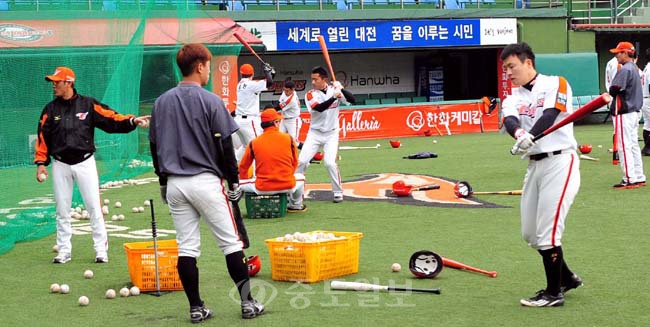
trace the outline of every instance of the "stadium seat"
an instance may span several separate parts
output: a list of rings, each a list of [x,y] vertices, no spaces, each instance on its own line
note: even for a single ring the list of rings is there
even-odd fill
[[[427,102],[427,98],[423,96],[417,96],[412,98],[412,102],[416,103],[423,102]]]
[[[0,11],[5,11],[9,10],[8,2],[6,1],[0,1]]]
[[[116,1],[107,0],[102,2],[102,9],[105,11],[109,11],[116,10],[117,8],[117,6]]]
[[[392,97],[390,98],[384,98],[380,99],[380,103],[383,104],[395,104],[396,102],[396,98],[392,98]]]
[[[333,0],[336,2],[336,6],[337,10],[349,10],[348,5],[345,1],[346,0]]]
[[[462,5],[456,0],[444,0],[445,5],[445,9],[462,9]]]
[[[372,99],[380,99],[385,97],[385,94],[383,93],[371,93],[370,95],[369,93],[369,98]]]
[[[380,104],[380,99],[377,99],[369,98],[364,101],[365,105],[376,105]]]
[[[396,102],[399,103],[411,103],[412,100],[411,97],[398,97],[400,98],[396,98]]]

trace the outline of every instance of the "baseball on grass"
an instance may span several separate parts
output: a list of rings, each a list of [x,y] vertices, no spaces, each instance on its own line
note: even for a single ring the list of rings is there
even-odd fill
[[[109,204],[110,202],[110,200],[108,199],[104,199],[103,202],[105,205]]]
[[[40,182],[42,182],[46,180],[47,179],[47,175],[44,173],[40,173],[42,174],[39,174],[38,178]]]
[[[149,200],[145,200],[144,202],[144,206],[151,206],[151,204]]]
[[[116,201],[114,205],[116,208],[121,208],[122,204],[120,203],[122,202]]]
[[[83,274],[84,278],[89,279],[93,278],[94,274],[92,270],[85,270]]]
[[[61,290],[61,288],[59,284],[57,283],[52,283],[50,287],[50,292],[53,293],[59,293]]]
[[[89,303],[89,298],[86,296],[81,296],[78,301],[80,306],[87,306]]]
[[[108,299],[114,299],[116,297],[116,293],[114,289],[108,289],[105,294],[105,297]]]
[[[394,272],[399,272],[401,269],[401,265],[398,263],[393,263],[391,266],[391,270]]]
[[[52,250],[53,252],[57,252],[58,254],[59,249],[57,244],[55,244],[54,246],[53,244]]]
[[[128,288],[126,287],[122,287],[124,288],[121,288],[119,292],[120,296],[124,297],[128,297],[130,294],[130,292]]]
[[[434,144],[438,143],[438,141],[434,139],[433,142]]]
[[[136,286],[134,286],[130,288],[130,295],[135,296],[141,295],[140,294],[140,289]]]
[[[60,287],[60,293],[64,294],[68,294],[70,292],[70,288],[69,285],[65,284],[61,284]]]

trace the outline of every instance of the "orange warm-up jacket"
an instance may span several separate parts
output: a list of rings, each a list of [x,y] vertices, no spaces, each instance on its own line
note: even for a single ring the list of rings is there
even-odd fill
[[[288,134],[280,132],[278,128],[274,126],[270,126],[258,137],[252,140],[247,147],[244,155],[241,160],[239,165],[240,179],[248,179],[247,173],[254,159],[255,162],[256,188],[261,191],[266,191],[285,190],[293,188],[296,183],[294,175],[296,169],[298,165],[298,159],[297,150],[294,141]]]

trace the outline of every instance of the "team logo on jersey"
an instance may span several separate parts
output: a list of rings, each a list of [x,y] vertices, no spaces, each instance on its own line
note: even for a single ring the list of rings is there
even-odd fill
[[[85,120],[88,114],[88,112],[83,112],[85,113],[77,113],[76,116],[77,118],[78,116],[79,120]]]
[[[53,117],[54,121],[58,121],[61,120],[61,116],[55,116]]]
[[[567,95],[564,93],[558,93],[557,98],[557,102],[562,105],[566,105],[567,99]]]
[[[454,191],[454,185],[458,181],[441,177],[413,174],[389,173],[381,173],[377,174],[363,175],[357,179],[343,182],[345,201],[368,201],[387,202],[404,205],[432,206],[445,207],[497,208],[502,206],[472,197],[466,198],[456,198]],[[305,197],[318,201],[332,201],[331,183],[324,183],[320,184],[305,184]],[[421,191],[413,191],[408,197],[398,197],[392,193],[392,184],[397,181],[402,181],[408,185],[420,186],[434,184],[440,185],[440,189]]]

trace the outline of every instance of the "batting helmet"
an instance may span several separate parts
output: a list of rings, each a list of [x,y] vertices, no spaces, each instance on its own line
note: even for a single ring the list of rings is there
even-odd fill
[[[443,267],[443,262],[441,256],[431,251],[426,250],[422,250],[414,253],[411,257],[409,261],[409,268],[412,274],[419,278],[433,278],[437,276],[441,271]]]
[[[471,195],[472,193],[472,188],[469,184],[469,183],[464,181],[460,181],[455,184],[454,189],[454,194],[459,198],[465,198]]]
[[[590,144],[583,144],[579,146],[579,151],[583,154],[587,154],[591,152],[592,150],[592,145]]]
[[[323,160],[324,156],[322,152],[318,152],[313,156],[312,160],[319,161]]]
[[[261,267],[261,261],[258,255],[252,255],[254,256],[249,256],[247,259],[248,273],[249,277],[253,277],[254,276],[260,271]]]

